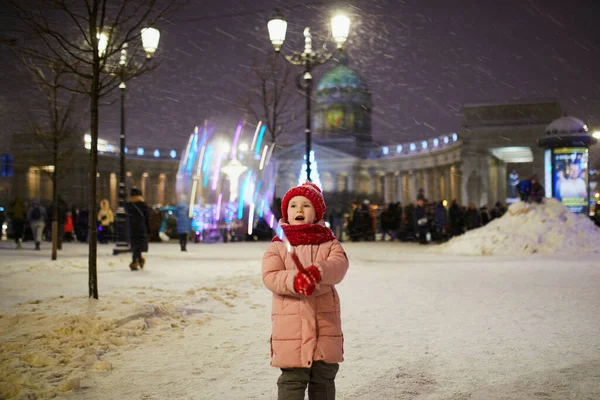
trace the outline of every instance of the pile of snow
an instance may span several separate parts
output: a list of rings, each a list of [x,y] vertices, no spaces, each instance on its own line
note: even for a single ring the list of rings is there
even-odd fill
[[[30,301],[17,305],[17,313],[12,315],[0,315],[0,331],[2,335],[0,350],[0,399],[21,398],[51,398],[80,387],[81,381],[90,373],[103,373],[112,371],[112,364],[105,359],[106,355],[154,341],[183,334],[183,330],[192,324],[204,324],[212,318],[203,311],[233,307],[229,301],[239,295],[233,291],[220,288],[202,287],[195,290],[187,290],[183,296],[165,296],[165,291],[150,288],[137,293],[138,299],[114,295],[102,302],[74,297],[63,297]],[[203,310],[195,308],[198,303],[203,303]],[[82,311],[74,316],[73,308]],[[166,297],[168,301],[161,301]]]
[[[468,232],[439,247],[443,253],[473,255],[511,255],[534,254],[560,255],[600,253],[600,231],[588,217],[572,212],[555,199],[545,199],[544,204],[528,204],[521,202],[513,203],[502,217],[494,220],[485,226]]]

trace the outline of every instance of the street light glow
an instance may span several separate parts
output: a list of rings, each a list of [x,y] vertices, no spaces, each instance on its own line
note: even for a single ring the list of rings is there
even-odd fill
[[[275,51],[278,52],[283,44],[285,40],[287,28],[287,22],[283,17],[278,14],[276,14],[272,19],[268,21],[267,25],[270,39]]]
[[[350,25],[350,21],[349,17],[343,14],[336,14],[331,20],[332,34],[333,38],[337,45],[337,49],[341,49],[345,43],[349,33]]]
[[[107,34],[103,32],[101,32],[97,34],[98,44],[98,53],[101,58],[105,55],[108,43],[108,39],[109,39]]]
[[[592,136],[597,139],[600,139],[600,131],[597,131],[593,132]]]
[[[335,53],[321,50],[313,51],[311,30],[308,26],[303,31],[304,39],[304,52],[294,52],[293,56],[283,58],[291,64],[303,67],[302,78],[303,76],[306,102],[306,123],[305,127],[306,145],[306,180],[311,181],[311,162],[310,158],[312,143],[311,145],[312,127],[311,104],[312,82],[313,77],[312,72],[314,68],[331,60]],[[287,27],[287,23],[283,17],[276,11],[276,15],[267,22],[267,26],[270,40],[276,53],[278,53],[285,40]],[[331,20],[331,29],[333,38],[337,45],[338,50],[341,51],[347,39],[350,27],[350,19],[345,15],[341,13],[336,13]],[[258,127],[250,149],[255,151],[255,159],[260,159],[261,140],[256,141],[258,131]]]
[[[142,43],[147,56],[147,58],[151,58],[157,49],[160,38],[160,31],[157,29],[152,27],[148,27],[141,30]]]

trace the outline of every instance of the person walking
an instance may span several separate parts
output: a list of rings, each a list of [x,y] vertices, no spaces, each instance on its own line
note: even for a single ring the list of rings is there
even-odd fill
[[[45,226],[45,222],[47,217],[47,213],[45,208],[43,207],[38,199],[34,199],[31,204],[27,214],[27,219],[29,222],[32,232],[35,244],[35,249],[40,251],[41,240],[42,242],[42,236]]]
[[[13,236],[16,244],[16,248],[19,249],[22,247],[22,242],[27,209],[25,204],[21,198],[21,197],[17,195],[14,200],[11,204],[9,210],[9,215],[11,222]]]
[[[182,193],[176,206],[177,231],[179,238],[180,247],[182,252],[187,252],[187,241],[190,230],[190,226],[189,205],[187,201],[187,197]]]
[[[132,261],[129,266],[132,271],[138,270],[138,267],[143,269],[146,261],[144,257],[142,257],[142,253],[148,251],[149,228],[149,209],[143,198],[140,190],[134,187],[130,193],[130,200],[126,205],[126,211],[128,222],[130,245],[132,253]]]
[[[427,214],[423,199],[420,197],[417,201],[417,206],[414,212],[417,225],[417,230],[420,244],[423,245],[427,244],[428,222]]]
[[[64,241],[69,242],[69,243],[74,241],[73,233],[74,229],[73,217],[71,211],[67,211],[66,218],[64,228]]]
[[[276,236],[269,245],[262,259],[262,279],[264,284],[273,294],[271,349],[271,366],[282,369],[277,382],[278,390],[278,400],[303,400],[308,386],[308,397],[312,400],[335,400],[335,378],[339,369],[339,363],[343,361],[343,337],[340,310],[340,299],[335,286],[343,280],[349,267],[349,262],[343,247],[323,221],[326,210],[325,202],[319,187],[309,182],[288,190],[283,199],[281,209],[283,215],[280,225],[291,250]]]
[[[453,237],[457,236],[463,233],[464,220],[461,208],[458,203],[456,199],[454,199],[449,209],[449,217],[450,235]]]
[[[99,231],[99,242],[103,244],[107,244],[112,238],[112,228],[114,221],[114,215],[109,202],[106,198],[100,201],[100,209],[97,215],[97,220],[100,224]]]

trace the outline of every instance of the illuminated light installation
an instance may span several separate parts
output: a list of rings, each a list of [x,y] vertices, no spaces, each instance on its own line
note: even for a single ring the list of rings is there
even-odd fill
[[[233,229],[236,236],[250,234],[259,218],[273,219],[270,207],[272,203],[275,190],[276,168],[274,163],[270,163],[274,145],[263,140],[265,127],[260,123],[255,129],[243,131],[246,125],[242,120],[237,126],[237,130],[226,133],[206,120],[203,127],[197,127],[191,135],[185,150],[182,154],[178,169],[176,187],[177,196],[184,193],[190,201],[190,213],[192,220],[192,227],[202,241],[218,236],[226,240]],[[241,140],[250,142],[250,134],[254,134],[251,148],[239,144]]]
[[[255,154],[258,155],[260,151],[261,145],[264,135],[265,129],[266,131],[266,126],[263,125],[260,130],[257,142],[255,148]]]
[[[310,155],[310,163],[313,169],[314,174],[312,179],[312,183],[316,184],[322,191],[323,189],[322,184],[320,180],[320,177],[316,160],[314,150],[311,150]],[[301,171],[299,177],[298,184],[301,185],[307,181],[307,165],[305,161],[302,165]],[[304,156],[304,160],[306,160],[306,156]]]

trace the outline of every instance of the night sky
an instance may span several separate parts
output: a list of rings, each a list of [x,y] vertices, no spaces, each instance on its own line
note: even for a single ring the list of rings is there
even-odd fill
[[[390,144],[431,137],[458,130],[462,120],[461,111],[463,104],[550,100],[559,100],[564,112],[581,118],[592,128],[600,128],[600,83],[598,72],[600,64],[600,0],[561,1],[557,0],[376,0],[357,0],[338,4],[348,11],[353,21],[347,47],[352,66],[364,77],[373,94],[373,137],[380,142]],[[265,23],[276,8],[280,8],[289,23],[284,53],[302,49],[302,29],[310,25],[315,46],[320,47],[327,39],[329,13],[337,8],[333,2],[211,0],[191,1],[160,27],[162,35],[156,57],[161,63],[159,70],[130,82],[127,109],[127,139],[131,146],[183,148],[194,126],[208,119],[227,129],[241,118],[240,106],[249,95],[248,88],[252,83],[251,59],[272,51]],[[4,138],[19,125],[18,115],[32,103],[25,78],[3,48],[0,72],[3,89],[0,95],[0,112]],[[102,106],[100,137],[117,141],[119,130],[119,102]],[[303,140],[301,123],[298,130],[282,136],[283,141]],[[300,123],[304,114],[304,103],[299,100],[297,113]],[[317,80],[332,64],[317,68],[315,74]],[[85,113],[81,118],[84,129],[89,124]],[[333,41],[327,40],[328,48],[334,49]]]

